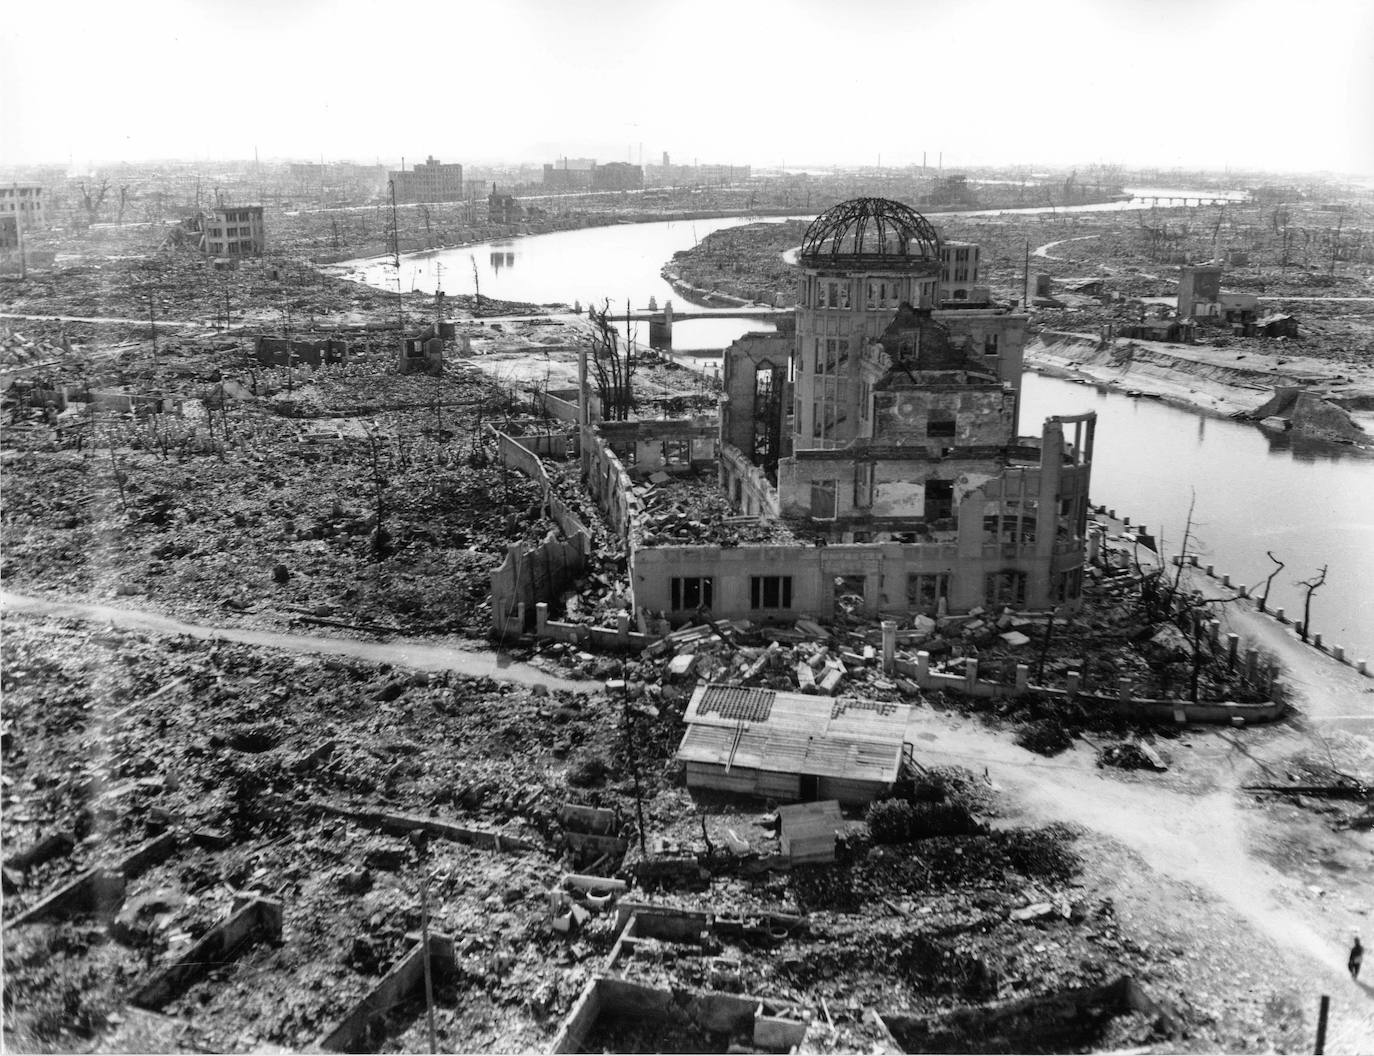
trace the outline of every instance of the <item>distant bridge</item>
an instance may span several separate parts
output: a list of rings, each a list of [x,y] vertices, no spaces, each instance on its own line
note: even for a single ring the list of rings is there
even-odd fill
[[[774,320],[794,317],[794,308],[780,308],[768,306],[746,306],[715,308],[687,311],[678,311],[666,305],[664,309],[630,311],[617,314],[612,312],[608,315],[611,322],[628,321],[648,322],[650,326],[650,346],[656,348],[672,348],[672,329],[674,322],[711,319],[730,319],[749,318],[763,320]]]
[[[1246,200],[1225,196],[1214,197],[1151,195],[1141,194],[1133,196],[1129,201],[1147,203],[1157,206],[1162,204],[1186,206],[1194,204],[1199,206],[1212,205],[1243,204]]]

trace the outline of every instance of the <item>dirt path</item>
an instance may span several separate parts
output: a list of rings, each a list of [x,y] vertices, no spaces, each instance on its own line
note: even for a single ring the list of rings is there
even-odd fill
[[[1143,873],[1132,872],[1122,887],[1134,913],[1159,928],[1172,926],[1170,900],[1153,897],[1160,876],[1199,893],[1205,915],[1223,928],[1228,919],[1237,920],[1256,938],[1236,937],[1258,953],[1264,939],[1284,954],[1293,987],[1301,992],[1304,1008],[1315,1009],[1321,994],[1332,995],[1334,1010],[1327,1052],[1374,1052],[1374,993],[1351,981],[1344,966],[1349,943],[1368,907],[1369,884],[1358,879],[1346,898],[1315,899],[1305,884],[1255,856],[1256,835],[1236,789],[1257,747],[1248,744],[1243,753],[1207,731],[1190,735],[1187,746],[1172,751],[1176,765],[1168,774],[1131,777],[1097,769],[1093,748],[1081,745],[1050,760],[1040,757],[987,730],[976,720],[955,720],[923,712],[909,734],[922,765],[957,764],[977,771],[985,766],[996,786],[1022,808],[1016,823],[1067,822],[1080,825],[1126,849],[1148,865]],[[1286,755],[1288,735],[1264,747],[1264,755]]]
[[[476,651],[458,644],[404,639],[377,642],[341,637],[326,637],[187,623],[152,612],[92,603],[58,601],[0,591],[0,612],[33,614],[78,619],[128,629],[190,636],[202,639],[216,638],[251,645],[303,653],[347,656],[375,663],[389,663],[417,670],[442,671],[532,685],[544,685],[551,689],[585,694],[599,690],[600,683],[566,680],[528,664],[511,661],[494,652]]]
[[[133,326],[147,325],[150,320],[124,317],[91,317],[64,315],[12,313],[0,311],[0,318],[26,320],[99,323],[125,324]],[[154,325],[180,327],[209,328],[211,324],[204,320],[177,320],[158,317]]]
[[[1035,257],[1054,260],[1061,260],[1066,259],[1051,254],[1047,251],[1055,247],[1070,242],[1100,237],[1098,233],[1049,242],[1035,248],[1031,255]]]

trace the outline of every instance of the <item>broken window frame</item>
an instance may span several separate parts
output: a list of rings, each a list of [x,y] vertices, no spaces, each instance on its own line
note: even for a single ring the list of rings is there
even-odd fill
[[[838,483],[836,479],[832,478],[824,480],[811,480],[810,507],[812,520],[834,520],[838,515]]]
[[[938,611],[940,599],[948,599],[950,574],[946,572],[936,573],[908,573],[906,592],[908,609],[929,614]]]
[[[791,610],[793,595],[793,576],[774,575],[750,576],[750,608],[755,611],[770,610]]]
[[[999,610],[1004,607],[1024,607],[1027,595],[1028,575],[1025,571],[1014,569],[1004,569],[996,572],[988,573],[985,578],[985,604],[991,610]]]
[[[714,582],[712,576],[688,576],[684,577],[672,577],[670,587],[670,598],[671,612],[694,611],[703,608],[710,610],[713,606]]]

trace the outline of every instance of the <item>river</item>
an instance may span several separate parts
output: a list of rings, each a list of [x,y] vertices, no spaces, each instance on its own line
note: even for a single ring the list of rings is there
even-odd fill
[[[1151,533],[1164,532],[1163,551],[1176,554],[1181,544],[1190,502],[1194,502],[1192,550],[1237,584],[1259,585],[1274,567],[1265,552],[1272,551],[1286,566],[1274,579],[1269,604],[1285,607],[1287,616],[1301,616],[1303,590],[1293,585],[1328,566],[1327,582],[1313,595],[1312,626],[1328,644],[1342,644],[1353,658],[1374,658],[1374,608],[1364,594],[1374,583],[1374,461],[1331,445],[1295,443],[1289,434],[1267,432],[1251,424],[1212,418],[1148,399],[1136,399],[1098,387],[1027,373],[1022,384],[1021,433],[1033,433],[1048,415],[1096,411],[1098,416],[1092,476],[1092,500],[1147,526]]]
[[[1290,437],[1265,433],[1255,426],[1206,417],[1155,402],[1030,374],[1025,379],[1021,432],[1037,433],[1039,421],[1051,414],[1095,410],[1099,416],[1092,499],[1163,533],[1169,551],[1180,545],[1190,500],[1196,496],[1194,548],[1238,584],[1257,585],[1273,566],[1264,554],[1272,550],[1287,566],[1274,580],[1271,602],[1300,616],[1302,591],[1293,584],[1329,565],[1327,583],[1314,596],[1312,623],[1327,643],[1344,645],[1351,656],[1374,659],[1374,607],[1362,595],[1374,582],[1374,461],[1332,447],[1295,445]],[[677,297],[659,273],[665,261],[713,231],[760,220],[736,218],[620,225],[533,236],[411,256],[401,261],[404,288],[432,289],[439,276],[450,289],[471,290],[474,260],[484,295],[538,303],[600,303],[608,296],[619,311],[627,299],[636,307]],[[674,324],[675,350],[720,349],[748,329],[772,329],[762,321],[706,320]],[[383,260],[351,265],[368,282],[394,290],[395,270]],[[1134,194],[1237,197],[1236,192],[1133,187]],[[1101,211],[1149,208],[1138,202],[1076,207],[1056,211]],[[1049,210],[980,210],[987,214]]]

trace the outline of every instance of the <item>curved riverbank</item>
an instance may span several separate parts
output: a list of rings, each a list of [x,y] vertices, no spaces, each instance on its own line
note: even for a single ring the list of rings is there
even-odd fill
[[[1253,350],[1239,355],[1231,348],[1124,339],[1104,340],[1092,334],[1045,330],[1032,337],[1025,349],[1026,366],[1047,375],[1109,386],[1125,393],[1135,393],[1203,414],[1221,417],[1251,417],[1273,399],[1277,390],[1297,388],[1315,396],[1286,421],[1295,435],[1374,452],[1374,440],[1369,431],[1372,418],[1361,410],[1374,390],[1374,380],[1353,381],[1322,361],[1286,358]]]

